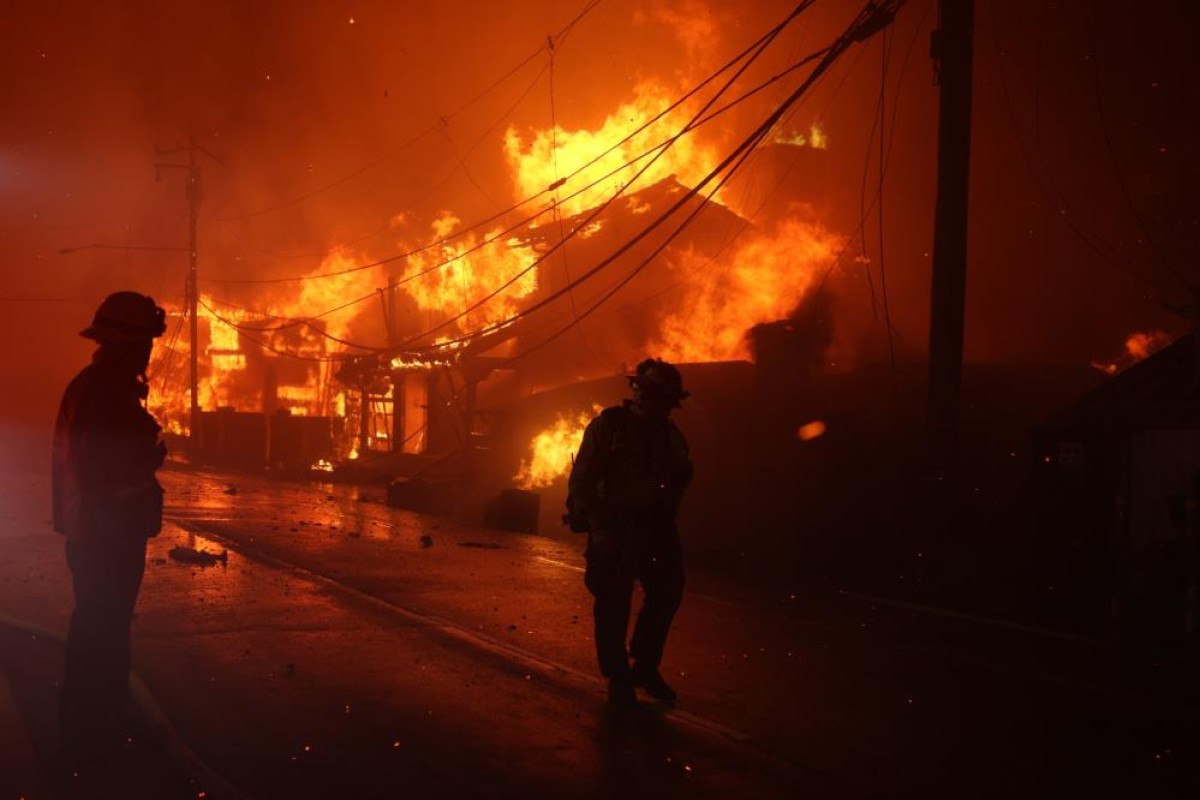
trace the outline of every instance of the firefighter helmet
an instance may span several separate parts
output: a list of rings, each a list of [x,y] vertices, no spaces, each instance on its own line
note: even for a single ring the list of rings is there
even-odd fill
[[[688,397],[690,393],[684,389],[681,373],[674,365],[660,359],[648,358],[638,364],[635,374],[628,377],[630,385],[645,392],[657,394],[671,400],[676,404]]]
[[[95,314],[91,325],[82,331],[79,335],[103,343],[117,343],[149,340],[163,335],[166,329],[164,309],[157,305],[151,297],[133,291],[121,291],[109,295],[100,305]]]

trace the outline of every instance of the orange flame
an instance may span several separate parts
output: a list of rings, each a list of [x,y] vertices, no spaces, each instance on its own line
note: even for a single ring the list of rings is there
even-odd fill
[[[420,308],[446,318],[462,313],[509,281],[517,279],[497,295],[455,323],[452,330],[462,333],[497,322],[510,316],[519,309],[521,300],[537,290],[537,271],[530,268],[536,259],[532,249],[516,240],[499,240],[497,230],[487,234],[483,239],[494,239],[473,252],[466,252],[480,245],[481,239],[472,234],[458,238],[439,247],[411,257],[406,271],[410,274],[426,273],[400,287],[417,302]],[[435,238],[440,239],[450,234],[462,223],[451,213],[444,213],[432,224]]]
[[[675,109],[602,157],[603,153],[669,107],[672,99],[667,89],[647,83],[636,86],[634,99],[620,106],[594,130],[569,131],[559,127],[537,131],[527,143],[513,127],[505,134],[505,151],[514,179],[517,197],[527,197],[542,191],[597,158],[596,163],[583,169],[563,185],[561,209],[564,215],[571,216],[601,205],[651,160],[650,156],[604,180],[603,176],[677,133],[690,118],[682,107]],[[717,163],[716,150],[697,141],[694,133],[682,137],[666,150],[627,191],[633,192],[673,175],[683,183],[691,185],[700,181]],[[565,197],[597,180],[597,185],[571,198]]]
[[[569,416],[559,415],[553,424],[533,437],[530,444],[530,458],[521,462],[519,469],[513,479],[519,489],[531,490],[548,486],[557,479],[567,474],[572,465],[574,456],[580,447],[585,429],[593,417],[603,409],[596,404],[591,411]]]
[[[717,361],[749,358],[749,347],[745,334],[756,324],[787,318],[840,250],[845,240],[817,224],[789,217],[773,233],[751,234],[732,253],[711,260],[693,251],[686,251],[673,267],[690,283],[675,310],[661,321],[659,341],[649,349],[667,359],[685,362]]]
[[[382,272],[377,268],[301,282],[293,297],[261,298],[256,304],[274,318],[223,305],[204,293],[197,314],[200,332],[198,396],[200,410],[209,411],[225,406],[245,411],[261,411],[264,405],[264,377],[251,371],[251,359],[272,360],[278,355],[260,346],[302,356],[301,360],[288,360],[286,374],[281,374],[275,390],[276,405],[298,415],[344,415],[345,397],[332,388],[332,364],[319,360],[346,348],[321,333],[347,340],[362,306],[357,305],[325,314],[328,310],[369,293],[384,280]],[[190,401],[187,379],[188,343],[185,324],[179,337],[163,341],[155,363],[167,372],[152,379],[148,406],[169,432],[188,433]],[[341,271],[359,262],[350,253],[337,249],[329,254],[313,274]],[[289,324],[287,320],[303,320],[319,316],[310,324]],[[174,307],[171,316],[180,317],[182,310]]]
[[[1126,339],[1123,353],[1111,361],[1093,360],[1090,365],[1094,368],[1108,375],[1114,375],[1146,358],[1162,349],[1171,343],[1172,338],[1167,332],[1160,330],[1154,330],[1143,332],[1133,332]]]

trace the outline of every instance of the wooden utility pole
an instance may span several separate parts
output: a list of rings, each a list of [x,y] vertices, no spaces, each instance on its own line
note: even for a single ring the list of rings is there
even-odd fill
[[[159,156],[186,152],[188,156],[187,165],[167,163],[156,164],[156,169],[186,169],[188,174],[186,193],[189,206],[189,266],[185,292],[189,325],[189,393],[190,397],[189,444],[194,447],[198,439],[199,412],[198,387],[198,239],[197,230],[200,204],[203,198],[201,186],[201,174],[197,159],[198,152],[206,155],[219,163],[221,159],[201,146],[191,136],[188,146],[155,150]]]
[[[969,171],[971,131],[974,0],[938,0],[938,27],[932,35],[931,48],[940,87],[938,140],[937,179],[933,251],[929,361],[928,423],[931,442],[936,453],[949,456],[956,447],[959,423],[964,333]]]
[[[189,207],[189,267],[187,285],[187,296],[189,320],[189,362],[190,426],[191,436],[197,436],[199,419],[198,384],[198,326],[197,225],[200,205],[202,198],[200,172],[196,162],[196,150],[193,138],[188,149],[189,163],[189,174],[187,192]]]

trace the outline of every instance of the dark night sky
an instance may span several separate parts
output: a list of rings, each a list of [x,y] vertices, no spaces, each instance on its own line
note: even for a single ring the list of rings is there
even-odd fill
[[[570,19],[583,4],[539,2],[172,2],[105,4],[75,1],[7,3],[0,38],[4,75],[0,99],[0,297],[62,298],[64,302],[3,301],[5,337],[32,344],[4,350],[3,374],[26,388],[12,413],[43,422],[61,386],[87,355],[87,343],[74,337],[101,296],[118,288],[136,288],[167,299],[181,297],[185,264],[173,255],[95,251],[61,257],[60,248],[88,243],[179,244],[187,237],[181,176],[170,171],[155,183],[154,149],[195,138],[225,159],[205,166],[206,198],[201,220],[202,268],[213,275],[284,275],[314,269],[320,259],[295,257],[361,238],[355,251],[373,257],[396,251],[401,230],[366,238],[402,211],[419,231],[443,208],[468,221],[493,211],[492,203],[455,166],[449,140],[461,152],[480,140],[467,162],[475,182],[501,203],[514,198],[499,142],[506,125],[546,127],[550,118],[547,85],[543,78],[507,120],[481,139],[535,76],[540,60],[406,150],[382,158],[478,93]],[[1200,227],[1195,148],[1200,81],[1189,2],[990,1],[978,3],[968,325],[968,358],[1081,363],[1115,354],[1130,330],[1183,327],[1161,304],[1186,300],[1182,285],[1161,262],[1195,279]],[[604,0],[558,48],[555,77],[556,118],[567,129],[593,126],[647,77],[674,88],[703,74],[784,14],[791,4]],[[934,0],[910,0],[894,27],[886,104],[897,111],[884,199],[889,290],[903,352],[918,356],[925,346],[937,97],[927,47]],[[852,199],[837,219],[854,215],[880,79],[880,41],[848,55],[796,114],[797,122],[821,119],[830,140],[826,195]],[[788,33],[757,75],[827,40],[860,6],[850,0],[826,0]],[[866,339],[882,337],[863,292],[848,287],[842,317]],[[375,160],[381,162],[328,192],[248,220],[218,221],[304,195]],[[775,92],[715,136],[724,145],[752,118],[766,113]],[[1098,85],[1108,133],[1131,203],[1126,200],[1099,121]],[[1110,264],[1066,224],[1065,217],[1124,266]],[[866,250],[876,253],[873,221]],[[1143,218],[1162,260],[1138,223]]]

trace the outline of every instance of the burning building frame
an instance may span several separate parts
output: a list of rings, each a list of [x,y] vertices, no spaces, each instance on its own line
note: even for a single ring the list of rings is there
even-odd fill
[[[838,263],[846,240],[822,223],[824,212],[803,181],[786,181],[780,162],[819,170],[829,138],[815,125],[805,134],[772,135],[708,194],[687,188],[720,173],[716,149],[680,135],[691,123],[661,89],[641,85],[632,101],[605,119],[596,130],[508,130],[503,143],[519,203],[487,225],[468,226],[446,211],[430,225],[430,238],[397,256],[358,263],[348,250],[335,250],[290,293],[273,281],[248,280],[252,299],[236,305],[205,293],[200,301],[201,411],[194,456],[229,463],[324,471],[385,455],[446,458],[487,441],[496,411],[544,390],[620,373],[647,351],[684,364],[751,360],[750,330],[791,317]],[[509,474],[523,489],[544,486],[566,473],[565,448],[577,441],[597,397],[521,436],[529,450]],[[187,391],[171,367],[188,343],[177,331],[160,355],[162,374],[150,403],[175,434],[186,434]],[[519,208],[539,196],[544,204],[523,216]]]

